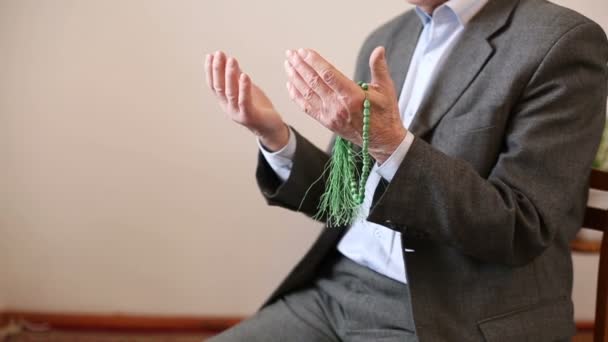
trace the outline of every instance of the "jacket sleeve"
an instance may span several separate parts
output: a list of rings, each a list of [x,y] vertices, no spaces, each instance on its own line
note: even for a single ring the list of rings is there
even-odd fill
[[[405,242],[409,238],[449,245],[478,260],[511,265],[524,265],[542,253],[554,240],[557,234],[563,239],[571,238],[580,226],[584,214],[588,177],[605,122],[608,48],[605,35],[600,27],[592,23],[585,23],[571,29],[558,40],[547,53],[527,85],[510,118],[504,145],[488,178],[482,178],[467,162],[449,156],[437,150],[422,139],[416,139],[387,189],[367,219],[403,232]]]
[[[325,187],[325,182],[323,176],[326,163],[329,159],[329,155],[318,148],[292,128],[296,138],[296,148],[293,160],[293,165],[288,179],[284,182],[279,179],[262,154],[258,151],[258,164],[256,174],[257,182],[260,189],[268,204],[274,206],[280,206],[287,209],[301,212],[310,217],[315,216],[320,202],[320,198],[324,191]],[[321,217],[320,221],[325,220]]]

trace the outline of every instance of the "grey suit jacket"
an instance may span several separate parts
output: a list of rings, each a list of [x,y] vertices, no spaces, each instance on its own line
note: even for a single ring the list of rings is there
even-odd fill
[[[528,341],[541,342],[567,339],[573,334],[572,269],[569,243],[581,226],[586,201],[588,176],[604,124],[606,110],[608,45],[605,34],[597,24],[574,12],[542,0],[491,0],[471,22],[432,85],[410,128],[416,138],[394,178],[372,209],[368,220],[401,232],[403,246],[416,251],[407,254],[405,259],[417,332],[421,341]],[[257,171],[258,182],[267,202],[311,215],[315,214],[324,183],[318,182],[304,199],[304,194],[322,173],[329,156],[297,133],[297,145],[291,177],[282,184],[261,156]],[[384,25],[370,35],[360,52],[355,79],[369,81],[368,59],[373,47],[385,45],[397,91],[401,89],[422,26],[415,13],[409,11]],[[310,250],[267,302],[310,283],[347,228],[324,230]]]

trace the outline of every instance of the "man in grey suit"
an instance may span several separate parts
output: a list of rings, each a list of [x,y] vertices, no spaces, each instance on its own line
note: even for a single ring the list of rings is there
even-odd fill
[[[569,242],[581,226],[586,201],[588,176],[604,124],[606,111],[608,44],[603,29],[582,15],[542,0],[411,0],[417,7],[381,26],[366,39],[358,58],[355,80],[369,81],[372,106],[370,153],[376,162],[366,186],[366,200],[362,206],[363,218],[347,227],[325,229],[314,245],[256,315],[211,340],[216,341],[567,341],[573,335],[572,270]],[[257,134],[261,149],[256,178],[268,203],[315,216],[325,184],[322,175],[329,156],[285,124],[263,92],[240,69],[236,60],[220,52],[206,57],[207,82],[230,117]],[[361,143],[361,108],[364,95],[360,88],[313,50],[287,51],[286,69],[289,95],[303,110],[333,132],[357,144]]]

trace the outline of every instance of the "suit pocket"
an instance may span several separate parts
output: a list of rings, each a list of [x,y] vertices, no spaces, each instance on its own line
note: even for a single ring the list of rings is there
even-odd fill
[[[523,342],[527,341],[532,342],[552,342],[567,339],[574,335],[575,329],[573,318],[573,308],[571,299],[564,297],[558,299],[546,301],[537,304],[485,319],[479,322],[478,325],[486,341],[487,342],[506,342],[519,341]]]
[[[466,129],[467,130],[462,130],[454,132],[455,135],[467,135],[477,133],[479,133],[493,129],[497,126],[493,125],[487,125],[489,126],[484,126]]]
[[[437,127],[438,131],[446,133],[448,136],[457,135],[464,135],[484,131],[497,127],[495,120],[494,122],[491,117],[485,117],[476,112],[472,112],[465,115],[454,117],[449,117],[447,116],[442,119]]]

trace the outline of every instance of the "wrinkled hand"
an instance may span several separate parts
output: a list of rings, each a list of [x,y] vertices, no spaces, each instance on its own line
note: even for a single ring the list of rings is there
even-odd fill
[[[309,49],[287,50],[285,68],[288,79],[287,86],[291,99],[309,115],[336,134],[358,145],[362,144],[362,110],[365,93],[360,87],[314,51]],[[403,125],[399,112],[397,98],[386,60],[384,47],[377,47],[370,56],[370,66],[372,78],[368,92],[372,106],[371,111],[369,141],[369,152],[380,165],[393,153],[406,136],[407,131]]]
[[[270,100],[258,86],[253,83],[248,75],[242,72],[236,59],[232,57],[227,57],[224,52],[219,51],[214,54],[207,55],[205,61],[206,78],[208,86],[214,93],[217,98],[221,108],[233,121],[247,128],[257,136],[265,147],[272,151],[277,151],[287,144],[289,137],[289,130]]]

